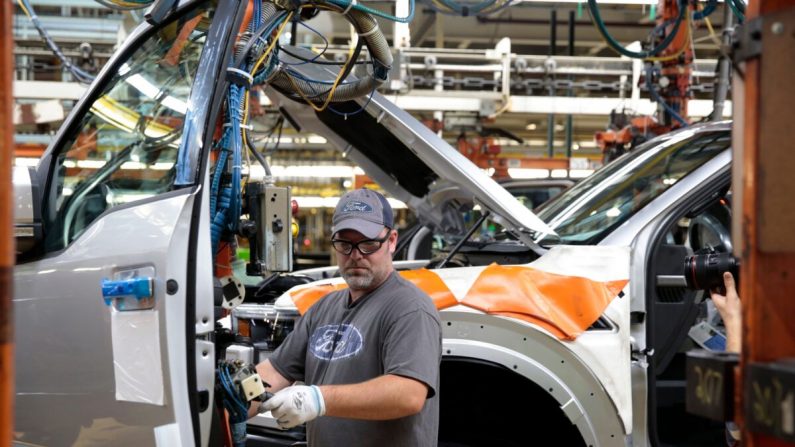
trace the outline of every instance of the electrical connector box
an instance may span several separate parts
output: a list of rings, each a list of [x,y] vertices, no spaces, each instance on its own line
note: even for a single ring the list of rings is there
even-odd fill
[[[263,383],[258,374],[254,374],[240,381],[241,387],[246,397],[247,401],[250,401],[257,397],[261,395],[265,392],[265,387]]]
[[[264,214],[262,221],[264,225],[258,232],[264,236],[260,239],[262,246],[262,252],[265,256],[264,262],[266,266],[266,270],[270,272],[284,272],[292,270],[292,243],[291,220],[291,192],[289,187],[266,186],[261,210]]]
[[[227,347],[225,353],[225,357],[226,361],[231,362],[238,361],[244,364],[252,364],[254,359],[254,348],[250,346],[240,345],[234,344]]]
[[[278,187],[261,182],[250,182],[246,187],[246,194],[250,218],[255,222],[255,229],[248,235],[251,246],[251,257],[250,262],[247,266],[247,273],[252,276],[263,275],[273,272],[286,272],[292,270],[292,244],[291,218],[292,211],[290,187]]]

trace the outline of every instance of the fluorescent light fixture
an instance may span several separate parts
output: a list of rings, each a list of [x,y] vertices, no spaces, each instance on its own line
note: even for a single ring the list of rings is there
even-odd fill
[[[536,130],[537,128],[537,124],[533,123],[530,123],[526,125],[525,129],[529,131]]]
[[[299,209],[322,208],[335,208],[339,200],[339,197],[302,196],[294,196],[293,198],[298,203]],[[391,198],[387,198],[388,203],[389,202],[393,209],[403,209],[408,208],[404,202]]]
[[[554,178],[564,178],[568,177],[568,170],[564,169],[555,169],[551,170],[551,177]]]
[[[572,146],[572,150],[578,150],[580,149],[580,145],[578,143],[574,143]]]
[[[150,169],[155,170],[169,170],[174,166],[174,162],[157,162],[152,165]]]
[[[658,2],[655,0],[599,0],[600,5],[604,4],[627,5],[657,5]],[[564,3],[583,3],[583,0],[519,0],[513,4],[524,3],[557,3],[555,4]]]
[[[549,178],[551,172],[547,169],[538,169],[516,168],[509,168],[508,172],[511,177],[515,179],[538,179]]]
[[[107,162],[100,160],[77,160],[77,168],[94,169],[98,169],[104,166]]]
[[[321,136],[317,135],[311,135],[307,137],[307,142],[311,144],[323,144],[327,143],[327,139]]]
[[[126,78],[126,82],[134,87],[146,96],[152,99],[156,99],[161,94],[161,90],[139,74],[135,74]],[[187,113],[188,106],[185,102],[170,95],[167,95],[161,102],[163,105],[175,111],[184,115]]]
[[[350,166],[334,165],[308,165],[306,166],[272,166],[271,171],[274,177],[303,177],[334,178],[349,178],[354,176],[354,168]]]
[[[66,160],[63,162],[63,166],[66,168],[72,168],[76,167],[76,162],[73,160]]]
[[[618,217],[621,213],[622,212],[618,209],[620,208],[613,207],[606,211],[606,216],[611,217]]]
[[[32,167],[37,165],[39,160],[40,159],[34,158],[20,157],[16,157],[14,162],[15,166],[28,167]]]
[[[595,171],[592,169],[573,169],[569,170],[569,176],[572,178],[584,178],[590,176]]]
[[[124,163],[119,167],[123,170],[142,170],[147,168],[147,165],[138,161],[129,161]]]

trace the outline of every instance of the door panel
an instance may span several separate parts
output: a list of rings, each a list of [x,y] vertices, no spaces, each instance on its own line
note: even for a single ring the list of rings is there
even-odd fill
[[[45,198],[42,210],[45,236],[42,259],[16,266],[14,308],[17,345],[16,365],[15,440],[25,445],[116,445],[121,446],[192,445],[200,432],[192,400],[197,391],[208,390],[211,408],[213,382],[212,347],[192,336],[205,337],[212,328],[212,259],[196,252],[210,254],[207,197],[197,183],[207,181],[193,162],[177,183],[177,168],[206,157],[204,138],[208,111],[212,109],[216,76],[223,63],[227,42],[236,29],[228,25],[240,5],[224,1],[186,1],[158,26],[141,25],[116,53],[68,119],[38,169]],[[123,302],[103,297],[102,282],[126,280],[130,271],[152,280],[152,297],[145,303],[132,296]]]
[[[186,192],[108,213],[95,222],[59,256],[19,266],[15,274],[15,335],[17,342],[17,424],[18,440],[47,445],[91,444],[106,439],[116,445],[155,445],[154,428],[172,423],[178,418],[173,409],[172,387],[184,387],[186,377],[175,377],[170,362],[184,363],[186,340],[182,337],[182,352],[175,352],[165,336],[167,323],[185,328],[185,293],[178,291],[168,296],[165,291],[166,280],[172,279],[181,284],[185,284],[185,268],[170,269],[169,257],[186,256],[188,232],[174,230],[189,225],[194,194]],[[101,291],[102,280],[132,266],[149,266],[154,272],[154,309],[119,312],[104,302]],[[141,381],[142,374],[161,383],[162,403],[146,403],[147,396],[139,396],[138,402],[125,401],[137,382],[149,390],[158,385]],[[160,371],[150,362],[118,366],[114,360],[121,355],[129,356],[136,353],[159,355]],[[141,332],[129,320],[157,324],[158,336]],[[112,340],[120,334],[127,335],[121,340]]]

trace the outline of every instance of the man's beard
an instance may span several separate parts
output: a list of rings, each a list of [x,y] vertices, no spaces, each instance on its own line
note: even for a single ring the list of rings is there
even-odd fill
[[[383,278],[383,275],[381,271],[370,267],[370,268],[355,264],[347,267],[344,269],[342,275],[348,286],[351,290],[369,290],[375,286],[377,286]],[[358,267],[361,268],[354,273],[348,270],[354,267]]]

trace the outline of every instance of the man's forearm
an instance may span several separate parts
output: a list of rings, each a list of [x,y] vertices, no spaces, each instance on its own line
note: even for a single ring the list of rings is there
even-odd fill
[[[343,385],[326,385],[320,386],[326,405],[326,416],[372,420],[384,420],[395,419],[415,414],[422,410],[427,395],[428,389],[424,383],[413,379],[395,375],[384,375],[359,384]]]

